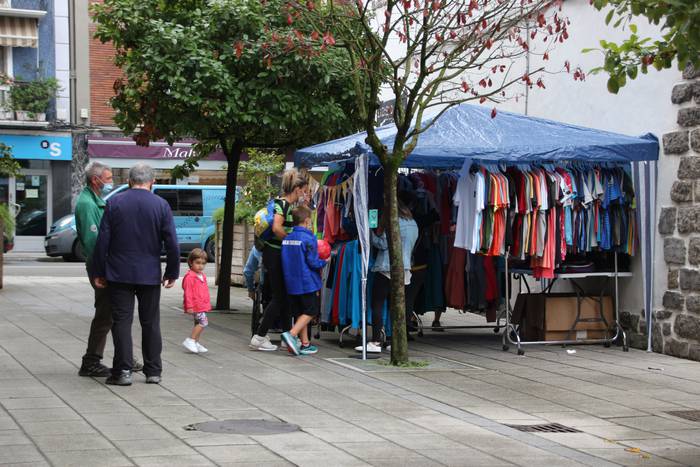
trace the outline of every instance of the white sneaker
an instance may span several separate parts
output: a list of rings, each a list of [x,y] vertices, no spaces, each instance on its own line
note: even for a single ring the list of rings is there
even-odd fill
[[[387,345],[386,350],[388,351],[386,352],[391,352],[391,345]]]
[[[381,344],[372,342],[368,342],[367,345],[367,352],[370,353],[381,353]],[[362,352],[362,345],[355,347],[355,351]]]
[[[196,346],[199,353],[204,353],[208,352],[208,349],[202,345],[198,342],[196,342]]]
[[[269,351],[273,351],[277,350],[277,346],[272,344],[268,336],[263,337],[256,335],[254,335],[251,340],[249,347],[254,350]]]
[[[199,353],[199,352],[196,341],[194,339],[190,338],[186,338],[183,342],[182,344],[186,349],[192,353]]]
[[[288,347],[286,342],[285,340],[281,340],[279,348],[281,349],[279,350],[287,350]]]

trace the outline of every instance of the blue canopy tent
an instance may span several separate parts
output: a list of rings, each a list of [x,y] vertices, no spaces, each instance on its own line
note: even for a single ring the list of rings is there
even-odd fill
[[[652,134],[634,137],[507,112],[500,112],[492,119],[490,109],[475,105],[463,104],[449,109],[431,126],[421,134],[417,146],[403,163],[403,167],[426,169],[459,169],[466,163],[540,163],[570,161],[581,161],[591,163],[632,163],[638,207],[644,280],[644,295],[648,336],[648,349],[651,350],[651,312],[653,304],[653,274],[654,236],[657,170],[655,162],[658,158],[659,148],[658,139]],[[295,154],[295,165],[302,167],[311,167],[367,155],[370,160],[361,167],[378,164],[376,156],[365,141],[366,132],[353,135],[297,150]],[[397,129],[393,124],[377,128],[377,135],[383,144],[391,149]],[[436,117],[425,118],[424,127]]]

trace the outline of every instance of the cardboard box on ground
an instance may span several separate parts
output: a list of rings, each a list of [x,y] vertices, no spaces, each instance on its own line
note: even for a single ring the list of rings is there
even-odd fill
[[[522,294],[518,295],[513,311],[513,322],[521,324],[521,337],[527,340],[546,340],[544,341],[598,339],[606,337],[606,329],[608,338],[612,336],[613,314],[613,306],[612,297],[608,296],[601,297],[597,296],[577,296],[571,293],[551,293],[549,294]],[[580,301],[580,321],[574,326],[576,319]],[[605,322],[599,320],[601,316],[601,307]]]

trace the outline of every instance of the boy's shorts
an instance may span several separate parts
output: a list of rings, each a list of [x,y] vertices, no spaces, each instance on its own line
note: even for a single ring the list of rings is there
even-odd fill
[[[290,309],[294,317],[297,317],[302,314],[314,317],[318,316],[320,313],[320,303],[319,305],[320,298],[315,291],[311,293],[298,295],[289,295],[290,301]]]

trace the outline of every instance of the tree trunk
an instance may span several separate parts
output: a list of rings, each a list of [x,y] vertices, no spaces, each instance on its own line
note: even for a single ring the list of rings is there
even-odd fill
[[[397,180],[398,172],[397,168],[384,166],[384,208],[389,217],[385,221],[385,226],[389,249],[391,279],[389,296],[392,327],[392,338],[391,361],[393,365],[408,363],[408,355],[406,325],[405,300],[404,271],[401,236],[400,232],[397,193]]]
[[[226,189],[223,225],[222,228],[222,241],[218,279],[219,277],[216,304],[216,310],[230,310],[231,269],[233,250],[233,238],[235,207],[235,200],[238,170],[240,158],[243,148],[243,143],[236,141],[230,147],[222,141],[222,149],[228,162],[227,171]]]

